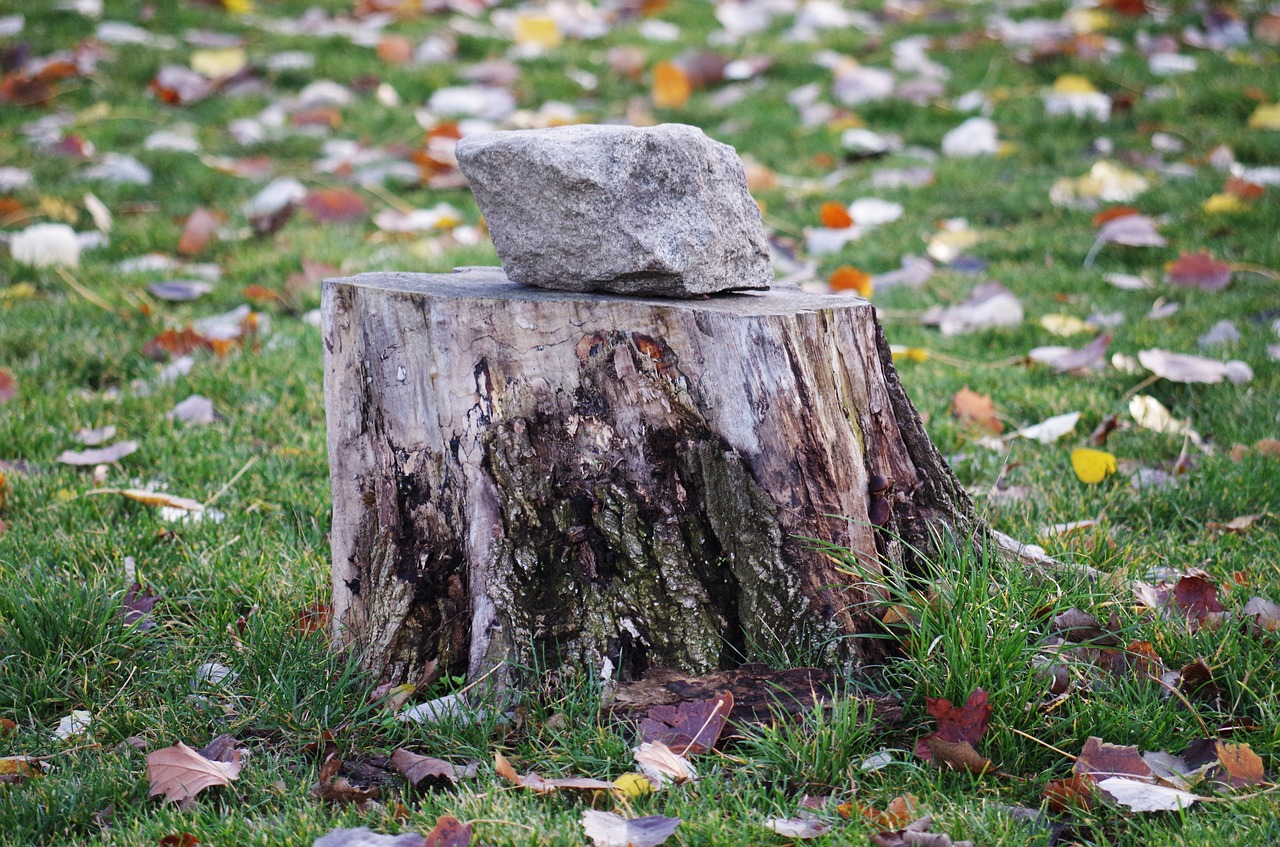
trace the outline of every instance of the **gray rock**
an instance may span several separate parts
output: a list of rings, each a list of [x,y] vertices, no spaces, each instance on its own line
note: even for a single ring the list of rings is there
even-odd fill
[[[743,167],[732,147],[713,141],[693,126],[671,124],[647,128],[585,125],[533,130],[482,133],[465,137],[457,145],[457,160],[473,191],[506,274],[511,280],[552,289],[679,297],[694,297],[728,290],[767,289],[773,278],[769,247],[758,208],[748,191]]]

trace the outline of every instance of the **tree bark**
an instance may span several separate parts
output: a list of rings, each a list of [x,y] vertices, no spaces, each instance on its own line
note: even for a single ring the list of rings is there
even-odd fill
[[[864,571],[914,570],[944,535],[967,539],[977,528],[970,502],[928,437],[900,384],[870,303],[853,297],[816,295],[788,289],[694,300],[641,299],[543,290],[509,282],[498,269],[470,269],[449,275],[371,274],[325,281],[323,306],[326,405],[334,507],[332,533],[335,639],[358,650],[365,668],[388,680],[415,680],[427,669],[512,684],[524,666],[614,669],[626,680],[654,665],[696,673],[733,667],[753,655],[826,648],[839,660],[857,663],[875,655],[875,640],[855,637],[873,631],[864,584],[819,548],[822,541],[845,547]]]

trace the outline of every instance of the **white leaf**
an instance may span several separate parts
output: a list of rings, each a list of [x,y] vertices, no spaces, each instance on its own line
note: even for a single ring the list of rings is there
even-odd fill
[[[784,837],[803,839],[815,838],[825,834],[831,830],[831,825],[815,819],[799,818],[786,819],[782,818],[770,818],[763,823],[765,827]]]
[[[583,810],[581,822],[585,833],[597,847],[657,847],[670,837],[681,822],[679,818],[656,816],[628,819],[614,813],[591,810]]]
[[[1098,786],[1118,803],[1134,811],[1175,811],[1190,806],[1202,798],[1189,792],[1161,785],[1142,782],[1121,777],[1109,777],[1098,782]]]
[[[1227,366],[1222,362],[1188,354],[1179,354],[1160,349],[1151,349],[1138,352],[1138,359],[1141,365],[1160,377],[1174,382],[1187,383],[1219,383],[1227,374]]]
[[[52,737],[58,740],[66,740],[84,734],[88,730],[92,720],[92,713],[85,710],[73,710],[70,715],[64,716],[60,719],[58,726],[52,733]]]
[[[1136,214],[1124,216],[1107,221],[1098,231],[1097,239],[1105,243],[1113,243],[1129,246],[1164,246],[1168,243],[1158,232],[1154,221],[1145,215]]]
[[[215,421],[217,416],[214,410],[212,401],[201,395],[192,395],[174,406],[165,416],[169,420],[195,425],[209,424]]]
[[[698,779],[696,771],[688,759],[675,753],[663,742],[645,742],[633,750],[633,756],[639,770],[659,788],[673,783],[677,784]]]
[[[106,463],[114,463],[136,451],[139,445],[134,441],[123,441],[104,448],[96,448],[79,451],[66,450],[57,457],[57,461],[61,463],[78,466],[89,466]]]
[[[60,265],[74,268],[78,266],[81,247],[75,231],[69,225],[57,223],[42,223],[33,225],[14,235],[10,242],[10,253],[15,261],[37,268]]]
[[[948,156],[969,157],[995,154],[999,148],[996,125],[988,117],[972,117],[950,131],[944,136],[941,147],[943,154]]]
[[[1044,444],[1050,444],[1058,440],[1073,430],[1081,416],[1081,412],[1072,412],[1049,418],[1038,424],[1027,427],[1017,431],[1011,435],[1032,439]]]
[[[396,835],[377,834],[366,827],[335,829],[316,838],[311,847],[422,847],[425,841],[424,836],[413,832],[407,832]]]

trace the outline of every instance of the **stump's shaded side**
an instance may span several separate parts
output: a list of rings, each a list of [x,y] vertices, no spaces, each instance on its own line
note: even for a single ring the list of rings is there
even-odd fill
[[[889,541],[888,530],[928,550],[931,531],[969,532],[972,516],[968,501],[927,438],[898,382],[868,303],[785,290],[696,301],[639,300],[522,288],[490,270],[451,275],[370,274],[325,283],[326,400],[334,497],[333,552],[337,636],[358,646],[367,667],[390,679],[415,678],[430,660],[475,679],[501,662],[567,662],[593,668],[619,661],[626,676],[658,665],[699,672],[737,664],[744,652],[854,634],[868,628],[853,581],[804,539],[826,540],[849,548],[868,570],[911,567],[908,548]],[[868,481],[875,474],[895,480],[885,532],[870,525]],[[840,651],[855,661],[871,641],[846,638]]]

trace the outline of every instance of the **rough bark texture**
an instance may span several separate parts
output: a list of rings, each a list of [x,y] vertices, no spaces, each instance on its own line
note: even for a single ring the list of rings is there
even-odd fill
[[[359,650],[366,667],[387,679],[417,678],[428,664],[469,677],[539,661],[598,669],[611,662],[628,679],[655,665],[699,673],[733,666],[753,651],[835,639],[840,657],[857,662],[875,641],[841,637],[869,630],[857,584],[812,542],[813,538],[848,548],[866,570],[913,568],[912,546],[928,552],[939,534],[969,535],[973,529],[971,504],[925,433],[899,381],[868,302],[782,290],[693,301],[647,300],[546,290],[511,283],[497,269],[475,269],[449,275],[371,274],[326,281],[323,304],[328,426],[334,503],[333,544],[336,636]],[[500,670],[494,679],[510,683],[513,672]]]

